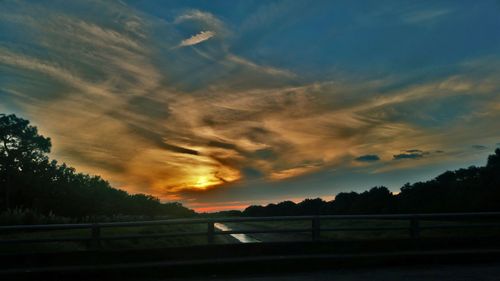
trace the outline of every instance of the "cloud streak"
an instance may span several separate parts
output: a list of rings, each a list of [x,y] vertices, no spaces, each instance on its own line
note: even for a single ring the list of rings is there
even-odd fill
[[[178,46],[182,47],[195,45],[203,42],[206,41],[215,36],[215,32],[211,31],[201,31],[201,32],[186,39],[181,41],[180,45]]]
[[[238,38],[231,38],[228,25],[212,13],[199,10],[183,10],[169,22],[123,5],[84,3],[102,8],[96,16],[26,4],[10,13],[9,17],[0,17],[0,23],[30,32],[23,32],[12,42],[0,43],[0,96],[7,101],[0,108],[17,112],[33,120],[44,134],[53,137],[54,156],[85,172],[100,174],[117,186],[132,192],[146,192],[167,200],[179,200],[206,210],[213,210],[209,203],[218,200],[220,206],[229,208],[252,203],[240,199],[249,197],[256,202],[273,193],[273,198],[311,194],[306,188],[291,189],[292,185],[319,186],[314,180],[322,177],[331,180],[343,175],[375,175],[424,167],[433,163],[448,163],[476,157],[479,150],[477,142],[493,148],[498,141],[499,126],[498,95],[500,84],[496,78],[500,72],[496,58],[467,60],[424,75],[412,72],[377,76],[354,73],[333,74],[327,77],[304,79],[304,71],[288,71],[286,53],[277,64],[251,59],[270,50],[251,45],[255,52],[236,53],[231,47]],[[274,21],[273,13],[293,13],[281,5],[268,7],[243,22],[243,29],[254,30],[259,20]],[[197,45],[208,40],[214,40],[200,48],[178,48]],[[253,37],[244,43],[259,43]]]
[[[356,161],[361,162],[373,162],[380,161],[380,157],[377,155],[370,154],[368,155],[363,155],[356,158],[355,159]]]

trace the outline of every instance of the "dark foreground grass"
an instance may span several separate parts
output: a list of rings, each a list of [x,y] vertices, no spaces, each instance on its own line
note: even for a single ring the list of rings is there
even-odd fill
[[[197,224],[165,225],[159,225],[135,227],[101,227],[101,237],[103,238],[100,250],[152,249],[197,246],[207,244],[207,223]],[[344,220],[326,219],[321,221],[321,227],[320,240],[329,241],[355,241],[403,239],[410,238],[410,224],[408,220]],[[451,226],[462,224],[473,226],[498,223],[498,220],[463,221],[426,220],[419,222],[422,229],[418,235],[422,238],[437,238],[490,237],[495,236],[500,237],[500,227],[451,228]],[[85,251],[92,248],[89,241],[77,241],[73,242],[54,242],[15,244],[0,243],[0,253],[36,252]],[[75,229],[70,230],[30,231],[0,233],[0,242],[8,240],[25,239],[31,239],[80,238],[89,239],[91,235],[91,229]],[[311,229],[311,220],[301,221],[277,221],[224,223],[234,230],[260,230]],[[253,233],[248,235],[263,242],[282,242],[311,240],[311,230],[301,232],[283,233]],[[181,235],[173,237],[133,238],[114,240],[106,240],[105,238],[121,236],[150,235],[172,234],[173,232]],[[238,243],[238,241],[229,235],[215,235],[214,244],[223,244]],[[403,228],[398,230],[365,230],[368,228]],[[435,227],[444,226],[449,228],[437,229],[424,229],[428,227]],[[204,233],[199,235],[186,235],[190,232],[199,232]]]
[[[321,220],[321,226],[320,240],[367,240],[390,239],[405,239],[411,237],[410,226],[409,220],[350,220],[344,219],[340,220],[330,219]],[[499,220],[461,221],[439,220],[423,220],[418,223],[421,228],[418,236],[424,238],[446,238],[481,237],[500,236],[500,226],[490,227],[484,225],[490,224],[499,224]],[[271,221],[259,222],[227,223],[233,230],[266,230],[311,229],[311,220],[304,220],[302,221]],[[306,240],[310,240],[312,236],[311,231],[291,233],[277,233],[249,234],[252,236],[264,242],[293,241]],[[401,229],[366,230],[370,228],[403,228]],[[460,227],[454,228],[458,225],[465,225],[470,227]]]
[[[100,250],[140,249],[180,247],[203,245],[208,243],[206,234],[196,235],[187,235],[190,232],[207,232],[207,224],[190,224],[188,225],[182,225],[127,227],[109,227],[101,228],[101,240]],[[94,248],[90,241],[71,241],[69,242],[53,242],[31,243],[0,243],[0,253],[35,252],[74,251],[85,251]],[[60,238],[78,238],[89,239],[91,236],[91,229],[75,229],[71,230],[30,231],[18,232],[12,232],[0,234],[0,242],[4,242],[8,240],[53,239]],[[136,238],[120,239],[113,239],[107,240],[106,238],[121,236],[152,235],[172,234],[173,233],[178,233],[182,235],[171,237]],[[225,234],[224,236],[215,236],[214,243],[218,244],[238,242],[233,238]]]

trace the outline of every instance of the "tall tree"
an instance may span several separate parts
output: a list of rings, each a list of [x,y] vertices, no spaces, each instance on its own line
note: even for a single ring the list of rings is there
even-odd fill
[[[0,170],[1,188],[3,189],[4,197],[3,203],[7,209],[11,206],[11,194],[16,186],[12,184],[12,179],[15,174],[26,169],[34,164],[47,160],[46,154],[50,152],[51,144],[50,139],[39,134],[37,128],[30,125],[29,121],[18,117],[15,115],[10,115],[0,114]]]

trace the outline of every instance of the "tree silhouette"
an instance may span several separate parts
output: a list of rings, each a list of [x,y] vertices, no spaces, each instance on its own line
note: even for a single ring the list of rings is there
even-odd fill
[[[0,211],[12,208],[27,208],[43,214],[52,213],[56,215],[75,218],[124,215],[151,216],[165,215],[172,216],[189,216],[196,214],[179,203],[161,203],[158,198],[143,194],[130,195],[125,191],[113,188],[109,183],[100,177],[79,173],[73,168],[48,158],[51,146],[50,139],[39,134],[36,127],[32,126],[27,120],[11,115],[0,114],[0,192]],[[495,153],[488,157],[487,165],[483,167],[471,167],[443,173],[435,178],[425,182],[408,183],[403,186],[400,193],[394,195],[385,187],[375,187],[363,192],[345,192],[337,194],[334,200],[327,202],[319,198],[305,200],[297,204],[291,201],[286,201],[265,206],[249,206],[241,214],[247,216],[342,214],[405,213],[488,211],[500,211],[500,149],[496,149]]]
[[[91,217],[124,215],[147,216],[167,215],[172,216],[188,216],[193,215],[194,211],[187,209],[179,203],[161,203],[159,199],[150,195],[140,194],[129,195],[127,192],[111,187],[109,183],[100,177],[79,173],[73,168],[49,159],[47,155],[50,151],[51,145],[50,139],[38,134],[37,128],[30,125],[28,121],[13,115],[0,114],[0,187],[4,194],[0,202],[0,211],[12,208],[27,208],[43,214],[51,213],[56,215],[80,219]]]
[[[320,214],[362,214],[405,213],[454,212],[500,211],[500,149],[496,149],[495,154],[489,156],[486,167],[471,167],[454,171],[447,171],[433,179],[425,182],[408,183],[401,187],[401,193],[394,195],[385,187],[374,187],[369,190],[360,193],[354,192],[344,192],[337,194],[334,200],[327,202],[317,199],[306,199],[298,204],[288,201],[276,204],[270,204],[266,206],[250,206],[241,213],[246,216],[270,216],[296,214],[305,215]]]
[[[50,152],[51,144],[50,139],[38,134],[37,128],[29,124],[29,121],[19,118],[14,115],[10,115],[0,114],[0,172],[5,195],[4,199],[4,203],[8,209],[11,204],[11,193],[15,191],[15,186],[12,181],[14,174],[31,168],[36,164],[47,160],[46,154]]]

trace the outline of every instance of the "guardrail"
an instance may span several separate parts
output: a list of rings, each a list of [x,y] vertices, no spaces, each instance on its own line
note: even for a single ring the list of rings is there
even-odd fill
[[[434,220],[438,221],[447,220],[471,220],[500,218],[500,212],[484,212],[482,213],[451,213],[429,214],[399,214],[377,215],[334,215],[312,216],[292,216],[258,217],[214,218],[174,219],[150,221],[120,222],[73,224],[25,225],[0,226],[0,234],[13,231],[26,231],[24,232],[59,230],[82,229],[89,229],[91,234],[87,237],[67,237],[28,239],[0,239],[0,244],[40,243],[59,242],[87,242],[91,249],[100,249],[102,241],[155,238],[206,235],[208,243],[213,243],[216,235],[271,233],[310,233],[311,240],[319,241],[321,232],[344,231],[384,231],[407,230],[410,237],[414,239],[418,239],[422,230],[431,229],[474,228],[500,228],[500,222],[489,223],[459,224],[442,224],[427,226],[423,226],[419,223],[424,220]],[[104,228],[127,227],[137,227],[159,225],[185,225],[188,224],[206,224],[206,231],[176,232],[169,232],[154,234],[115,235],[111,236],[103,236],[100,231]],[[226,231],[216,230],[215,223],[269,222],[270,221],[310,221],[310,227],[297,229],[239,229]],[[402,220],[410,222],[407,226],[387,227],[329,227],[321,227],[322,220]]]

